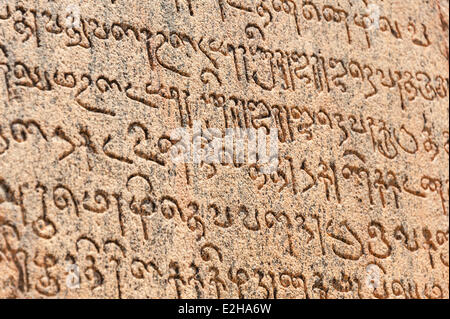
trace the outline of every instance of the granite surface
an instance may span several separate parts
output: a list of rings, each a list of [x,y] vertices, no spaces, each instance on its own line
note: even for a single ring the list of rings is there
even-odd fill
[[[168,0],[136,1],[114,0],[88,1],[0,0],[0,298],[449,298],[449,0]]]

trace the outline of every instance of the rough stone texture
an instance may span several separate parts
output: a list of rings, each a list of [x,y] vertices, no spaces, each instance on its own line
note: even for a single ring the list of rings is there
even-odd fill
[[[43,298],[449,298],[448,234],[449,228],[449,117],[448,1],[442,0],[309,0],[281,0],[29,1],[0,0],[0,297]],[[169,151],[177,142],[170,133],[181,126],[192,131],[201,122],[203,145],[212,139],[207,128],[217,128],[221,137],[227,128],[277,128],[279,153],[277,171],[264,174],[255,163],[174,163]]]

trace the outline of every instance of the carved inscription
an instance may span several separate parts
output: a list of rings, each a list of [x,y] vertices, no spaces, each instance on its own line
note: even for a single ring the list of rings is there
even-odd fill
[[[449,91],[448,1],[342,0],[164,0],[140,2],[112,1],[28,1],[0,0],[0,298],[377,298],[449,298]]]

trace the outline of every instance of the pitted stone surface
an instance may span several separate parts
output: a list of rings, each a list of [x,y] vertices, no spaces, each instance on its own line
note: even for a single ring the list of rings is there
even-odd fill
[[[43,1],[0,0],[0,298],[449,298],[449,97],[448,0],[267,0]],[[251,153],[251,131],[275,145],[277,151],[267,164],[261,152]],[[211,150],[212,141],[222,139],[217,162],[201,155]],[[175,150],[189,156],[177,161]],[[238,132],[248,132],[239,141]]]

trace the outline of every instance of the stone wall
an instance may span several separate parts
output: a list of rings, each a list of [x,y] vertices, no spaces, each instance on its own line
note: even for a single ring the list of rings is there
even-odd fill
[[[115,0],[29,1],[0,0],[0,298],[449,298],[449,96],[448,1],[442,0],[170,0],[136,1]]]

